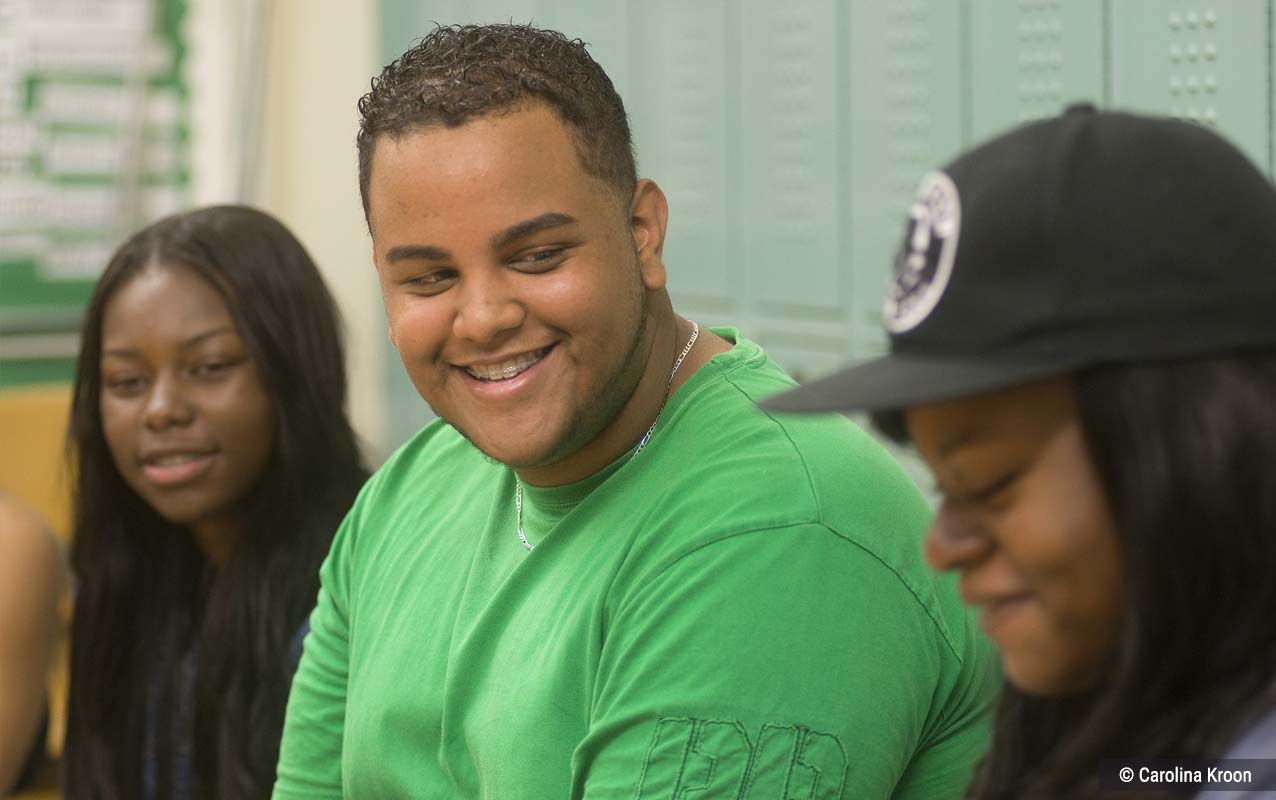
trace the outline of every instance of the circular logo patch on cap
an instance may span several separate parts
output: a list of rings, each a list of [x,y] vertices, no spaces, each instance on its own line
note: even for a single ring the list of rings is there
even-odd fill
[[[938,303],[948,283],[954,264],[960,231],[961,207],[956,185],[946,173],[936,171],[924,175],[912,206],[904,240],[895,260],[893,281],[886,298],[883,311],[884,325],[890,333],[897,334],[909,331],[924,321]]]

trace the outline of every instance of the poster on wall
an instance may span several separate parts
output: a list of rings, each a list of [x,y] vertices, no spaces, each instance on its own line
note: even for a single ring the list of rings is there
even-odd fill
[[[0,387],[68,378],[84,302],[114,249],[130,231],[186,205],[189,182],[188,94],[183,77],[184,49],[182,31],[186,0],[0,0]]]

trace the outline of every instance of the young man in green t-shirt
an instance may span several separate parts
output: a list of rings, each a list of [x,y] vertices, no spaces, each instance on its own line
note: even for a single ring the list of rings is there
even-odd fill
[[[439,416],[374,475],[336,537],[290,702],[275,792],[276,798],[683,798],[946,798],[958,796],[986,742],[985,711],[997,682],[986,645],[947,583],[926,571],[918,546],[929,515],[919,494],[885,453],[843,417],[776,419],[756,410],[756,400],[793,385],[759,348],[731,328],[705,330],[674,312],[664,283],[665,198],[654,181],[637,180],[624,108],[607,77],[578,41],[526,26],[439,28],[385,70],[361,102],[360,183],[393,341],[417,390]]]

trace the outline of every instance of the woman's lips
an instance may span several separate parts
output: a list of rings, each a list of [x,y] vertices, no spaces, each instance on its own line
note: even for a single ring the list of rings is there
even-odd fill
[[[980,611],[980,625],[990,637],[996,638],[1028,604],[1032,600],[1031,595],[1023,594],[986,601],[978,604]]]
[[[147,460],[143,462],[143,473],[151,483],[161,487],[175,486],[187,483],[202,477],[211,467],[216,453],[190,453],[171,455]]]

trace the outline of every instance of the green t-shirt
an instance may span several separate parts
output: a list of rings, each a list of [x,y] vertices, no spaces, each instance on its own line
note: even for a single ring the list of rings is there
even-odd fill
[[[919,541],[929,518],[924,500],[886,453],[844,417],[772,417],[754,407],[757,400],[793,384],[756,345],[723,328],[734,347],[697,371],[670,399],[647,449],[573,485],[524,489],[524,528],[536,550],[524,550],[515,531],[515,477],[441,422],[429,424],[370,480],[335,538],[288,707],[275,798],[678,798],[958,798],[986,744],[988,710],[999,681],[990,650],[955,596],[951,580],[934,578],[921,561]]]

